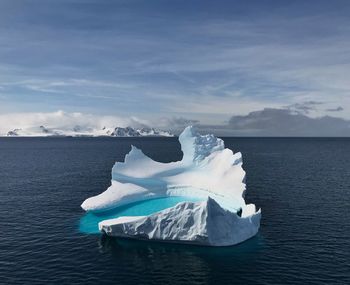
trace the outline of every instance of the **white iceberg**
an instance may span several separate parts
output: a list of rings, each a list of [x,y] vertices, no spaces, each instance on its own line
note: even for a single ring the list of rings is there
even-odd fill
[[[242,158],[241,153],[233,153],[231,149],[224,148],[224,141],[212,135],[201,136],[193,127],[187,127],[179,137],[183,154],[183,159],[177,162],[165,163],[157,162],[148,157],[135,147],[127,154],[123,163],[117,161],[112,170],[112,184],[105,192],[85,200],[81,206],[85,211],[102,212],[131,203],[148,199],[169,197],[171,196],[194,197],[202,200],[197,202],[184,201],[172,207],[146,216],[127,217],[105,220],[99,223],[99,230],[111,236],[189,243],[216,246],[223,246],[234,245],[252,237],[257,233],[260,225],[261,211],[256,209],[254,204],[246,204],[244,199],[245,185],[245,173],[242,167]]]

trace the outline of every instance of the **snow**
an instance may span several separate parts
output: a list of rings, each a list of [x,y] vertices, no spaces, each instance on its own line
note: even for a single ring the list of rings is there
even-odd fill
[[[129,219],[124,217],[116,219],[102,221],[99,226],[102,231],[110,235],[134,238],[164,240],[178,242],[189,242],[198,244],[218,246],[232,245],[243,241],[255,235],[258,231],[260,223],[261,212],[256,210],[253,204],[246,205],[244,198],[245,186],[245,173],[242,167],[242,158],[241,153],[234,153],[229,149],[225,148],[222,140],[212,135],[201,135],[192,127],[187,127],[179,137],[183,154],[183,159],[177,162],[163,163],[152,160],[134,146],[126,156],[124,162],[116,162],[112,169],[112,182],[110,187],[99,195],[86,199],[81,206],[85,211],[101,212],[134,202],[155,198],[176,196],[200,198],[204,202],[182,202],[173,207],[148,216]]]
[[[152,128],[145,128],[137,129],[130,127],[117,127],[113,128],[109,127],[104,127],[100,129],[96,129],[89,127],[76,125],[72,127],[57,127],[51,128],[43,126],[35,127],[18,128],[11,130],[7,132],[6,136],[27,137],[35,137],[58,136],[71,136],[75,137],[88,136],[101,136],[124,137],[131,137],[154,136],[161,136],[170,137],[175,136],[167,131],[160,130]],[[0,136],[4,136],[6,134],[0,134]]]

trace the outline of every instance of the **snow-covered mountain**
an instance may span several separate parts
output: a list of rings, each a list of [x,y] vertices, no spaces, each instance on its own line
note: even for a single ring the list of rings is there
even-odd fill
[[[113,129],[104,127],[102,130],[106,135],[116,137],[133,137],[154,136],[161,136],[170,137],[174,136],[173,134],[168,131],[161,130],[152,128],[144,127],[140,129],[136,129],[131,127],[117,127]]]
[[[48,128],[44,126],[24,128],[18,128],[8,131],[7,134],[2,134],[2,136],[30,137],[59,136],[71,136],[75,137],[86,136],[94,136],[92,137],[100,136],[123,137],[143,137],[148,136],[171,137],[175,135],[167,131],[146,127],[141,128],[137,129],[130,127],[118,127],[112,128],[104,127],[101,129],[95,129],[87,127],[83,127],[78,125],[71,128]]]
[[[47,128],[43,126],[38,126],[40,127],[20,128],[18,128],[11,130],[7,132],[6,136],[14,136],[19,137],[26,136],[24,137],[33,136],[65,136],[64,132],[59,130]]]
[[[116,137],[139,137],[140,135],[140,133],[136,130],[130,127],[123,128],[121,127],[116,127],[111,133],[110,131],[110,135]]]
[[[148,128],[144,127],[139,130],[137,130],[140,134],[142,136],[165,136],[167,137],[174,136],[171,132],[157,129],[152,128]]]

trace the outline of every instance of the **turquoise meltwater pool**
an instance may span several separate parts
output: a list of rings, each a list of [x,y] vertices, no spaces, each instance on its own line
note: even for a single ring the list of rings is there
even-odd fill
[[[137,202],[132,203],[116,208],[112,210],[101,213],[88,213],[83,216],[80,220],[79,224],[79,228],[80,232],[87,233],[99,233],[98,227],[98,223],[103,220],[116,218],[123,216],[142,216],[149,215],[167,208],[175,206],[179,202],[189,201],[193,202],[202,201],[198,198],[186,197],[173,196],[175,197],[156,198]]]

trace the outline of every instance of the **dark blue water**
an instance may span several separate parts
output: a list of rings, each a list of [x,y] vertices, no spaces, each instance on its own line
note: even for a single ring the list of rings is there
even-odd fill
[[[122,160],[130,148],[131,143],[142,148],[150,157],[166,162],[181,159],[181,151],[176,139],[149,138],[145,139],[81,138],[0,138],[0,284],[7,284],[322,284],[350,284],[350,139],[262,139],[256,138],[224,139],[227,146],[243,153],[244,167],[247,172],[247,200],[262,208],[262,220],[260,232],[256,237],[240,245],[227,248],[209,248],[119,240],[81,233],[79,229],[79,222],[84,213],[80,208],[81,202],[86,198],[101,192],[110,185],[110,169],[116,160]]]

